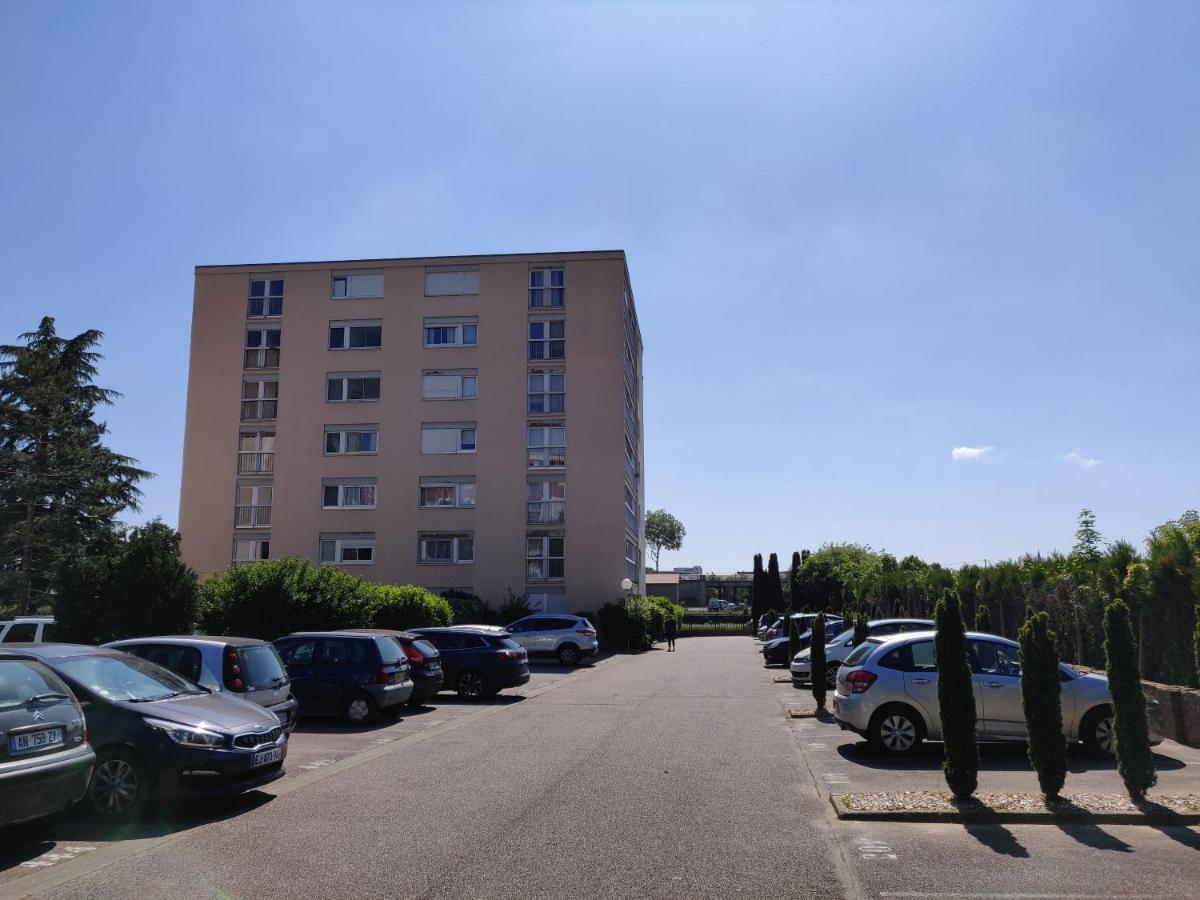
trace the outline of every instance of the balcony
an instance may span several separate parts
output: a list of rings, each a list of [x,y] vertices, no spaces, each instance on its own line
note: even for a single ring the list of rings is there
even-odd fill
[[[244,368],[251,369],[279,368],[280,350],[276,348],[245,349],[244,362]]]
[[[274,453],[261,451],[238,451],[238,475],[250,475],[273,474]]]
[[[562,523],[565,519],[565,501],[540,501],[527,503],[527,524],[537,524]]]
[[[277,400],[243,400],[241,406],[241,420],[275,419],[277,415]]]
[[[627,531],[631,534],[636,535],[639,533],[637,515],[626,506],[624,513],[625,515],[625,523]]]
[[[235,528],[257,528],[271,526],[271,505],[252,505],[235,507]]]

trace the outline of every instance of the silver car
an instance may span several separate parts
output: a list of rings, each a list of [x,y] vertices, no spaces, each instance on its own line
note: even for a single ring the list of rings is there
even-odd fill
[[[856,645],[853,639],[855,628],[848,628],[828,641],[826,647],[826,683],[829,688],[835,687],[837,670]],[[934,623],[927,619],[890,618],[868,622],[868,637],[888,635],[930,629]],[[790,667],[793,686],[810,683],[811,679],[811,649],[803,649],[795,655]]]
[[[832,711],[841,726],[865,736],[878,749],[896,756],[908,753],[925,739],[941,740],[933,630],[872,638],[855,648],[838,671]],[[1014,641],[991,634],[967,632],[967,649],[972,664],[979,739],[992,742],[1025,741],[1027,736],[1020,686],[1019,645]],[[1064,734],[1069,741],[1081,741],[1088,751],[1098,755],[1111,754],[1113,746],[1111,699],[1105,676],[1077,672],[1066,665],[1060,665],[1061,699]],[[1161,711],[1157,702],[1147,697],[1151,743],[1162,742]]]
[[[545,657],[556,658],[561,665],[568,666],[578,665],[584,658],[598,653],[597,631],[587,619],[578,616],[554,614],[537,614],[517,620],[506,627],[512,638],[526,650],[530,658]]]

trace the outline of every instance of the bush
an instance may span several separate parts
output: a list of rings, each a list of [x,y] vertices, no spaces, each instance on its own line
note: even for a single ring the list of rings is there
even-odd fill
[[[853,641],[855,647],[866,641],[869,634],[868,617],[864,614],[859,614],[854,621],[854,628]]]
[[[605,603],[598,612],[595,622],[599,630],[602,641],[607,652],[629,652],[628,622],[623,601],[618,603]]]
[[[364,585],[368,593],[369,616],[372,627],[399,630],[406,630],[411,628],[445,626],[452,623],[453,615],[450,603],[443,597],[434,594],[421,587],[410,585]]]
[[[950,790],[959,799],[970,797],[977,787],[979,757],[976,736],[976,711],[972,673],[966,651],[965,631],[959,599],[956,594],[946,591],[935,607],[935,656],[938,667],[938,696],[944,751],[943,771]]]
[[[988,606],[984,603],[980,603],[976,611],[974,628],[975,632],[991,633],[991,629],[990,614]]]
[[[453,623],[462,624],[495,624],[496,620],[495,612],[489,607],[476,595],[472,593],[451,589],[442,592],[441,595],[450,605]]]
[[[825,709],[826,691],[825,615],[822,610],[816,617],[812,624],[810,645],[811,677],[812,692],[817,709]]]
[[[1105,636],[1104,647],[1107,663],[1106,668],[1113,709],[1114,737],[1118,768],[1130,797],[1135,801],[1144,799],[1147,790],[1156,784],[1157,777],[1149,741],[1146,702],[1136,661],[1136,649],[1128,608],[1122,600],[1115,600],[1105,608],[1103,623]]]
[[[514,595],[510,589],[497,610],[497,619],[500,624],[506,625],[536,612],[528,603],[525,595]]]
[[[1058,797],[1066,779],[1067,749],[1062,724],[1060,672],[1058,655],[1055,644],[1056,636],[1050,628],[1048,612],[1041,612],[1028,618],[1019,629],[1022,700],[1028,735],[1028,756],[1037,773],[1040,787],[1045,798],[1050,801]]]

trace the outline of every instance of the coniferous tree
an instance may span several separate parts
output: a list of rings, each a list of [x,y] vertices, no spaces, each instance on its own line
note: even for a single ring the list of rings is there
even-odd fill
[[[991,633],[990,614],[988,606],[984,603],[980,603],[976,610],[974,630],[978,632]]]
[[[118,512],[136,507],[140,494],[136,483],[150,474],[134,466],[135,461],[108,449],[101,442],[108,428],[93,418],[97,407],[110,404],[119,394],[92,384],[100,354],[95,349],[103,334],[91,329],[69,339],[57,335],[52,317],[43,317],[37,330],[19,336],[23,344],[0,346],[0,577],[0,588],[15,600],[18,614],[46,604],[58,568],[64,557],[105,536]]]
[[[1105,649],[1109,690],[1112,699],[1114,738],[1117,766],[1130,797],[1135,801],[1144,799],[1147,790],[1156,784],[1157,778],[1149,740],[1146,702],[1136,662],[1136,651],[1128,608],[1121,600],[1108,604],[1104,614]]]
[[[785,608],[783,602],[782,589],[777,554],[770,553],[766,578],[766,590],[769,598],[768,605],[770,609],[782,614]]]
[[[865,641],[869,634],[869,626],[868,619],[865,613],[855,616],[854,625],[853,644],[857,646]]]
[[[766,613],[769,604],[768,599],[765,595],[765,578],[761,553],[755,553],[754,558],[751,597],[751,613],[754,627],[757,627],[759,618]]]
[[[821,611],[813,622],[810,646],[811,676],[812,692],[816,706],[819,710],[825,708],[826,690],[825,613]]]
[[[789,572],[789,593],[791,612],[802,612],[803,590],[800,579],[800,572],[802,564],[800,552],[793,552],[791,566]]]
[[[1193,648],[1196,670],[1196,677],[1198,682],[1200,682],[1200,602],[1198,602],[1195,609],[1195,620],[1196,624],[1193,637]]]
[[[955,593],[946,591],[935,607],[935,653],[938,669],[938,696],[944,751],[943,771],[949,788],[956,798],[965,799],[973,794],[977,786],[979,758],[976,734],[976,711],[972,673],[967,654],[965,632],[960,603]]]
[[[1050,801],[1058,797],[1066,778],[1066,743],[1062,728],[1061,691],[1059,663],[1054,634],[1050,628],[1048,613],[1042,612],[1028,618],[1019,630],[1021,665],[1021,692],[1028,737],[1028,756],[1037,773],[1040,787],[1045,798]]]

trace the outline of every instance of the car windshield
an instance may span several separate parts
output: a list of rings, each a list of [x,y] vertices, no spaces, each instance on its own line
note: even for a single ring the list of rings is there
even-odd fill
[[[67,687],[47,669],[39,664],[24,660],[0,660],[0,710],[10,709],[25,706],[37,698],[49,698],[56,695],[71,697]]]
[[[421,654],[426,657],[435,658],[439,656],[439,650],[426,640],[413,640],[412,647]]]
[[[402,647],[396,639],[389,637],[377,637],[375,640],[381,659],[382,665],[394,665],[405,659]]]
[[[55,661],[55,667],[74,680],[105,699],[143,702],[164,699],[182,694],[203,692],[196,685],[155,664],[130,655],[96,655],[72,657]]]
[[[498,646],[508,649],[521,649],[521,645],[513,639],[506,637],[497,639],[497,646]]]
[[[854,629],[851,628],[844,631],[832,638],[830,642],[834,644],[839,644],[851,640],[854,634]]]
[[[270,644],[240,647],[239,651],[245,683],[253,687],[268,687],[288,679],[277,650]]]
[[[861,664],[879,644],[880,642],[869,639],[854,649],[844,662],[845,667],[853,667]]]

